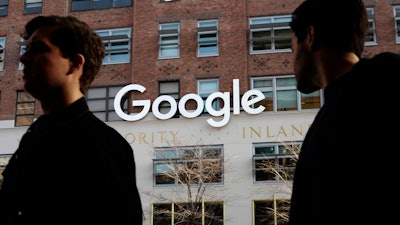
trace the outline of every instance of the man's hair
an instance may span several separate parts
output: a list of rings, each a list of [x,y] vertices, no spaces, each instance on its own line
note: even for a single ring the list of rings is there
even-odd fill
[[[291,28],[294,32],[297,38],[299,44],[305,40],[307,33],[307,29],[310,25],[314,27],[317,44],[322,43],[331,48],[340,52],[353,52],[360,58],[364,48],[365,38],[369,28],[367,13],[365,6],[362,0],[305,0],[302,4],[297,7],[292,14],[292,20],[290,24]]]
[[[52,15],[48,16],[38,16],[29,21],[25,26],[25,32],[22,37],[26,40],[39,28],[50,27],[52,32],[49,35],[49,40],[60,49],[64,57],[69,58],[74,64],[76,54],[83,54],[85,61],[83,68],[83,73],[80,79],[80,90],[82,93],[86,93],[90,85],[99,71],[102,64],[102,61],[105,56],[105,48],[101,38],[92,30],[88,24],[74,17],[70,16],[63,17],[61,16]]]

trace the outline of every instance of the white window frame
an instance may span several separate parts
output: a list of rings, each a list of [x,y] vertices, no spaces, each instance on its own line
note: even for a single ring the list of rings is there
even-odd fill
[[[179,58],[180,56],[180,23],[166,23],[164,24],[159,24],[159,53],[158,58],[160,59],[164,59]]]
[[[375,12],[374,8],[366,8],[368,17],[369,29],[366,38],[365,45],[368,46],[377,45],[376,25],[375,18]]]
[[[41,13],[43,5],[42,0],[25,0],[24,3],[24,14],[34,14]]]
[[[197,24],[197,32],[198,30],[197,37],[197,57],[219,56],[219,49],[218,24],[218,20],[204,20],[202,21],[198,21]]]
[[[103,65],[110,64],[119,64],[130,63],[131,55],[131,28],[117,28],[119,29],[114,29],[96,30],[97,34],[101,37],[105,46],[106,55],[103,61]],[[116,54],[119,57],[115,57]]]
[[[3,71],[4,69],[5,52],[6,41],[6,37],[0,37],[0,71]]]
[[[400,5],[396,6],[393,6],[393,10],[395,26],[395,36],[396,44],[400,44]]]
[[[218,92],[219,90],[219,79],[203,79],[197,81],[197,85],[198,95],[202,98],[204,103],[204,107],[203,112],[206,113],[208,112],[205,106],[205,103],[208,96],[215,92]],[[212,106],[215,110],[218,110],[220,107],[220,101],[218,98],[213,101]],[[216,87],[214,88],[209,88],[211,87]]]
[[[319,110],[323,104],[323,98],[322,89],[309,94],[304,94],[298,91],[296,85],[296,81],[294,75],[286,75],[284,76],[272,76],[256,77],[252,77],[250,82],[251,84],[251,89],[260,90],[266,97],[260,104],[266,105],[265,112],[275,112],[296,111]],[[315,108],[309,108],[305,107],[304,103],[306,98],[316,98],[319,97],[319,107]],[[283,103],[285,94],[285,92],[288,93],[292,92],[295,97],[291,99],[286,99],[286,101],[296,101],[295,105],[291,104],[292,107],[284,107],[284,105],[289,105]],[[288,81],[290,82],[285,82],[285,80]]]
[[[291,15],[281,15],[283,16],[261,17],[249,18],[249,26],[250,54],[262,54],[266,53],[287,52],[291,52],[291,41],[293,34],[289,24],[291,20]],[[279,47],[279,43],[285,43],[282,45],[288,47]],[[263,45],[264,47],[260,46]]]
[[[19,43],[20,43],[20,57],[26,52],[26,48],[25,41],[22,37]],[[24,66],[24,64],[20,62],[19,62],[18,66],[18,70],[23,70]]]
[[[180,84],[179,80],[175,80],[171,81],[159,81],[159,96],[164,95],[170,96],[174,98],[175,99],[177,104],[178,104],[180,97]],[[171,108],[171,105],[166,101],[160,104],[159,109],[162,114],[165,114],[169,112]],[[179,110],[177,110],[176,114],[172,117],[174,118],[178,118],[179,116]]]

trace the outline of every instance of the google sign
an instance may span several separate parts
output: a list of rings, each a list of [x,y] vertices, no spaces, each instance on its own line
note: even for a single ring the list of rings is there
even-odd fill
[[[160,120],[166,120],[172,118],[179,109],[179,114],[187,118],[194,118],[199,116],[204,111],[204,107],[211,116],[216,117],[224,117],[218,121],[213,118],[207,119],[208,124],[214,127],[221,127],[226,125],[230,119],[230,92],[215,92],[209,95],[205,101],[205,103],[199,95],[191,93],[184,95],[177,104],[176,100],[172,97],[167,95],[161,95],[154,100],[152,104],[150,100],[132,100],[132,107],[142,107],[142,109],[139,113],[131,114],[126,114],[121,107],[121,100],[124,95],[131,91],[138,91],[142,93],[147,89],[140,84],[130,84],[119,90],[115,97],[114,104],[115,111],[119,117],[127,121],[136,121],[145,117],[149,112],[151,105],[153,115]],[[249,114],[257,114],[264,111],[265,107],[261,105],[256,108],[252,108],[251,106],[265,98],[264,94],[258,90],[250,90],[244,93],[240,100],[239,79],[233,79],[233,114],[236,115],[240,114],[240,104],[244,110]],[[162,102],[168,102],[171,106],[169,111],[166,113],[161,113],[159,107]],[[223,103],[223,107],[217,110],[212,107],[212,102],[217,99],[221,99]],[[188,111],[185,106],[188,101],[195,101],[197,105],[197,109]]]

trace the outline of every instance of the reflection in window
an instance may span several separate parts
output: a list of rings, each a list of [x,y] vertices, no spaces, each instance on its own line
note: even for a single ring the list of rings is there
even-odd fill
[[[218,21],[216,20],[207,20],[205,21],[198,21],[198,35],[197,39],[198,43],[198,47],[197,56],[201,57],[202,56],[213,56],[218,55]]]
[[[300,150],[300,143],[294,142],[296,143],[262,143],[253,145],[253,177],[255,182],[266,181],[283,181],[292,180],[297,160],[297,156]]]
[[[160,24],[159,27],[159,58],[178,58],[180,55],[180,24],[178,23],[170,23],[166,24]]]
[[[7,16],[8,14],[8,0],[0,0],[0,16]]]
[[[15,116],[15,126],[28,126],[32,124],[34,119],[35,105],[35,99],[28,93],[24,91],[17,91],[16,113]]]
[[[296,80],[294,76],[283,76],[273,77],[268,76],[266,77],[255,77],[251,79],[251,88],[259,90],[264,94],[265,98],[253,106],[257,107],[262,104],[265,108],[265,111],[275,112],[284,111],[298,111],[310,109],[319,109],[322,105],[322,89],[309,94],[304,94],[297,91]]]
[[[178,225],[182,224],[199,225],[223,225],[224,217],[224,206],[222,202],[208,202],[198,201],[200,202],[184,203],[157,203],[153,204],[152,213],[152,225]]]
[[[35,14],[42,13],[42,0],[25,0],[24,9],[24,14]]]
[[[132,2],[132,0],[72,0],[71,12],[72,11],[78,11],[94,9],[104,9],[118,7],[122,7],[131,6]]]
[[[180,95],[180,85],[179,81],[160,81],[159,84],[159,96],[164,95],[169,96],[175,99],[176,103],[177,104],[178,104]],[[162,114],[166,114],[171,110],[171,106],[169,102],[164,101],[160,104],[160,108],[159,109]],[[178,118],[179,116],[179,110],[176,110],[176,111],[175,115],[171,116],[174,118]]]
[[[290,200],[286,199],[275,199],[275,198],[271,200],[253,201],[254,207],[253,206],[254,225],[288,225],[288,219],[290,204]]]
[[[154,183],[156,186],[163,185],[199,185],[203,186],[209,183],[222,183],[223,169],[223,151],[222,146],[196,146],[194,147],[186,147],[164,148],[156,148],[153,161]]]
[[[85,96],[90,110],[94,113],[93,114],[101,120],[106,122],[111,121],[118,121],[122,120],[116,113],[114,107],[114,100],[115,96],[122,86],[113,86],[111,87],[94,87],[89,89]],[[122,105],[121,108],[124,112],[128,114],[128,102],[127,100],[128,96],[125,96],[125,100],[124,97],[121,102]]]
[[[4,37],[0,37],[0,71],[3,71],[4,67],[4,59],[5,53],[4,55],[5,51],[5,44],[6,38]]]
[[[199,80],[198,83],[198,95],[202,98],[204,103],[205,104],[207,97],[213,93],[219,91],[219,80],[217,79],[207,79],[203,80]],[[220,109],[219,108],[219,100],[217,97],[212,103],[212,108],[216,110]],[[207,112],[207,110],[204,104],[204,111],[206,114]]]
[[[121,28],[123,29],[100,30],[96,31],[101,37],[105,46],[106,54],[105,58],[103,60],[103,64],[113,64],[128,63],[130,62],[131,42],[131,28]]]
[[[10,154],[0,154],[0,187],[1,189],[3,178],[2,173],[7,165],[8,165],[8,163],[12,155]]]
[[[274,17],[264,17],[250,18],[249,22],[250,24],[250,53],[254,54],[257,53],[288,52],[291,51],[291,41],[293,33],[289,25],[291,20],[291,16],[276,16]]]

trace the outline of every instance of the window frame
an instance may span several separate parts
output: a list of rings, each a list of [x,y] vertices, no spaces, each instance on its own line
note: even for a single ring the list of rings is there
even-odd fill
[[[35,98],[34,98],[27,92],[23,90],[17,90],[16,104],[15,113],[14,126],[16,127],[25,126],[29,126],[33,123],[34,119],[35,111]]]
[[[284,199],[285,198],[277,199],[274,194],[273,199],[265,200],[252,200],[253,210],[253,225],[288,225],[288,218],[290,206],[290,198]]]
[[[0,17],[7,16],[8,14],[8,9],[9,1],[7,0],[0,0]]]
[[[272,142],[268,143],[253,143],[252,150],[253,148],[252,165],[253,183],[262,183],[279,182],[288,181],[293,179],[294,172],[296,165],[297,160],[297,156],[300,150],[302,142],[282,142],[276,143]],[[269,150],[271,152],[269,154],[263,153],[257,153],[263,151],[263,149]],[[274,164],[273,166],[265,165],[272,161]]]
[[[397,6],[393,6],[394,23],[395,27],[395,38],[396,44],[400,44],[400,5],[395,5]]]
[[[115,86],[106,86],[90,87],[85,95],[86,100],[88,104],[90,110],[96,117],[105,122],[123,121],[123,119],[118,116],[115,111],[114,106],[114,101],[116,93],[125,85],[117,85]],[[128,101],[124,101],[123,106],[121,107],[124,112],[128,114],[129,110]],[[129,100],[129,94],[124,98]]]
[[[373,7],[368,7],[366,8],[368,17],[369,28],[368,32],[366,36],[365,45],[368,46],[377,45],[377,39],[376,28],[375,11]]]
[[[42,13],[43,3],[43,1],[41,0],[24,0],[24,15],[29,14],[38,14]]]
[[[217,18],[212,20],[202,20],[197,22],[197,57],[203,57],[218,56],[219,54],[219,47],[218,22]],[[202,52],[203,49],[209,49],[211,48],[215,50],[208,52]]]
[[[3,71],[4,69],[5,53],[6,43],[6,39],[8,38],[4,37],[0,37],[0,71]]]
[[[187,146],[165,147],[158,147],[154,149],[153,162],[153,187],[176,186],[180,186],[179,180],[175,177],[170,177],[166,174],[170,171],[176,173],[174,171],[178,165],[179,168],[185,165],[193,165],[197,162],[196,167],[200,170],[199,174],[204,171],[200,168],[203,162],[210,163],[214,162],[221,167],[217,174],[214,174],[213,180],[209,182],[201,181],[198,183],[191,183],[192,186],[207,185],[219,185],[223,184],[224,170],[224,150],[222,145],[213,145],[209,146]],[[211,154],[207,155],[208,152],[216,152],[215,157]],[[163,181],[167,181],[163,183],[158,181]]]
[[[11,159],[12,155],[13,154],[0,154],[0,188],[1,190],[2,182],[3,182],[3,178],[2,174],[4,170],[8,164],[10,159]]]
[[[293,34],[289,24],[291,20],[291,15],[279,15],[281,16],[258,17],[249,18],[249,48],[250,54],[261,54],[270,53],[287,52],[291,52],[291,42]],[[269,43],[271,47],[260,49],[255,49],[256,43],[258,43],[257,46],[259,46],[264,43],[266,44]],[[285,45],[289,46],[285,48],[278,48],[278,43],[280,43],[276,41],[281,41],[285,47]],[[283,31],[286,35],[277,35]]]
[[[158,41],[159,48],[158,55],[158,59],[169,59],[180,58],[180,25],[179,21],[174,23],[167,23],[159,24],[159,43]]]
[[[178,106],[178,103],[180,99],[180,81],[178,80],[170,80],[168,81],[159,81],[158,84],[158,90],[159,96],[166,95],[171,97],[174,98]],[[171,105],[167,102],[162,102],[159,107],[159,111],[163,114],[168,113],[171,109]],[[179,118],[179,110],[176,110],[176,113],[171,117],[174,118]]]
[[[220,79],[201,79],[197,81],[197,93],[202,99],[204,103],[203,113],[209,114],[205,106],[206,100],[211,94],[219,91],[219,85],[220,87],[219,80]],[[220,99],[216,98],[213,102],[212,105],[215,111],[220,109]],[[207,83],[210,84],[215,83],[215,89],[203,89],[202,87],[203,85],[207,85]]]
[[[72,0],[71,3],[71,11],[78,11],[93,10],[106,9],[111,8],[128,7],[132,6],[132,0]]]
[[[323,103],[323,94],[321,89],[309,94],[304,94],[297,90],[295,76],[293,75],[282,75],[278,76],[271,76],[251,77],[250,79],[251,89],[260,90],[264,94],[266,98],[252,107],[257,107],[262,104],[265,108],[264,112],[273,112],[275,113],[280,112],[299,111],[303,111],[318,110],[322,107]],[[292,101],[296,101],[295,108],[290,110],[290,107],[277,107],[281,105],[284,105],[284,94],[292,92],[294,93],[291,95],[295,95],[295,99],[289,99]],[[262,87],[255,84],[260,82],[265,83],[270,83],[269,87],[266,85]],[[282,81],[280,80],[285,81],[282,79],[290,80],[289,84],[285,87]],[[313,104],[318,104],[320,107],[312,107]],[[314,99],[314,101],[305,101],[308,99]],[[310,104],[306,104],[306,102],[311,102]],[[283,96],[281,99],[280,96]]]
[[[104,65],[117,64],[121,64],[130,63],[131,57],[131,38],[132,28],[117,28],[115,29],[104,29],[95,31],[102,39],[105,48],[106,54],[103,60],[102,64]]]
[[[187,221],[183,221],[179,219],[175,220],[177,216],[174,216],[178,213],[177,210],[181,210],[185,211],[185,205],[189,205],[194,203],[180,202],[169,202],[167,203],[152,203],[151,208],[151,224],[156,225],[173,225],[179,222],[179,224],[187,224]],[[221,225],[225,224],[224,221],[224,202],[220,201],[202,201],[197,213],[200,214],[201,212],[201,217],[197,219],[202,220],[201,224],[206,225],[210,224],[213,225]],[[210,212],[218,212],[218,215],[212,215],[217,218],[212,221],[205,215],[205,212]],[[191,215],[193,214],[192,210],[188,210],[192,212],[188,213],[183,212],[180,214],[187,215]],[[209,208],[207,211],[206,207],[220,207],[219,210],[215,208],[211,210]],[[157,207],[161,208],[160,213],[157,213]],[[157,214],[162,214],[159,219]],[[174,218],[174,221],[171,219]],[[177,206],[180,205],[181,207]]]

